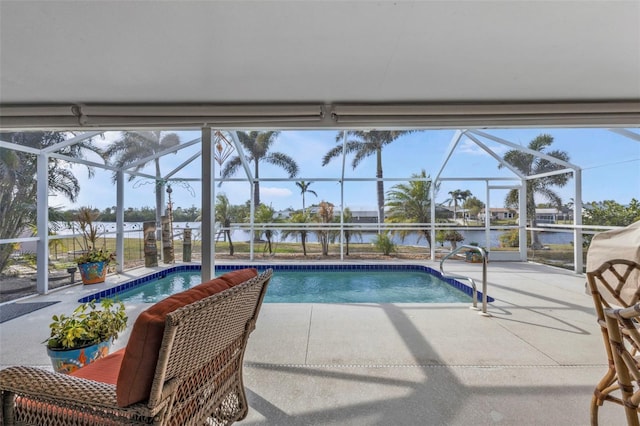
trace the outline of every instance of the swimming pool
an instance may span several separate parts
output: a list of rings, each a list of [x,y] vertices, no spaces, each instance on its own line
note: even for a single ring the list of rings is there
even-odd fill
[[[439,273],[431,268],[419,265],[259,265],[258,270],[273,268],[275,272],[265,296],[264,303],[471,303],[471,287],[452,279],[443,279]],[[179,265],[82,298],[79,303],[105,297],[116,297],[120,300],[139,303],[153,303],[178,292],[186,290],[200,283],[200,265]],[[217,274],[247,267],[238,265],[215,266]]]

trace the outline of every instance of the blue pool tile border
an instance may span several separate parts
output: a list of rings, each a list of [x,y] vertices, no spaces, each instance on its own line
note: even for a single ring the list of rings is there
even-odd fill
[[[230,272],[236,270],[248,268],[256,268],[260,272],[271,268],[275,271],[313,270],[326,271],[391,271],[395,270],[408,271],[421,271],[433,275],[452,286],[472,297],[474,292],[471,287],[452,278],[444,278],[440,272],[427,266],[406,264],[390,265],[356,264],[352,265],[334,264],[262,264],[258,265],[215,265],[216,272]],[[138,278],[81,298],[77,302],[84,303],[89,302],[94,299],[98,301],[102,298],[111,298],[123,292],[142,286],[150,281],[165,277],[169,274],[176,272],[201,271],[201,264],[187,264],[175,266]],[[478,291],[478,300],[481,301],[483,296],[481,291]],[[494,302],[494,298],[487,296],[488,303]]]

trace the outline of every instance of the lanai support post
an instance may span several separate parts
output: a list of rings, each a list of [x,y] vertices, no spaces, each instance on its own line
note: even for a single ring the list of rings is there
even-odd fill
[[[124,264],[124,189],[124,173],[122,170],[118,170],[116,174],[116,249],[116,262],[117,260],[116,271],[119,273],[123,272]]]
[[[346,149],[347,131],[343,132],[342,154],[342,158],[341,177],[340,181],[341,203],[340,231],[340,257],[341,261],[344,261],[344,211],[345,207],[344,202],[344,180],[345,176],[346,154]]]
[[[527,183],[526,179],[521,179],[521,186],[519,192],[519,245],[520,259],[523,263],[527,261],[527,232],[526,228],[527,224]]]
[[[212,144],[211,128],[207,127],[202,127],[202,155],[201,159],[202,163],[202,218],[201,227],[202,249],[201,277],[203,283],[213,278],[215,274],[215,240],[214,236],[215,220],[214,191],[215,181],[213,143]]]
[[[37,231],[38,235],[37,248],[37,283],[36,281],[38,294],[47,294],[49,289],[48,286],[48,258],[49,256],[48,243],[48,154],[41,152],[37,157]]]
[[[574,170],[575,189],[574,210],[573,214],[574,224],[574,273],[583,273],[583,245],[582,222],[582,175],[580,167]]]

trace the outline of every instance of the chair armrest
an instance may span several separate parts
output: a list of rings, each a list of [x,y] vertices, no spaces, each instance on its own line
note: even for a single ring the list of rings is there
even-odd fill
[[[20,396],[39,398],[45,398],[49,400],[57,400],[76,405],[83,405],[98,406],[108,408],[117,408],[115,386],[98,382],[32,367],[16,366],[0,370],[0,390],[12,392]]]
[[[610,309],[606,309],[605,311],[612,314],[614,316],[619,316],[620,318],[627,319],[635,318],[640,316],[640,302],[626,308]]]

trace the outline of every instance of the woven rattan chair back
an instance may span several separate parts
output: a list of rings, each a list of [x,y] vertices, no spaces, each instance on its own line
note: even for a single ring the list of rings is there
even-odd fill
[[[608,361],[608,370],[596,386],[591,403],[591,425],[598,425],[598,409],[606,400],[620,405],[624,405],[623,395],[619,393],[618,377],[611,344],[610,332],[605,311],[613,309],[626,308],[636,305],[640,300],[639,283],[629,277],[638,275],[633,272],[640,271],[640,264],[626,259],[614,259],[604,263],[597,269],[587,273],[588,285],[593,298],[597,319],[603,338],[603,342]],[[634,344],[628,336],[623,334],[623,340],[628,340],[629,350],[634,353]]]
[[[180,308],[168,314],[150,394],[149,400],[123,407],[117,406],[115,385],[60,374],[33,367],[22,366],[10,367],[0,371],[0,396],[2,400],[0,412],[0,425],[14,425],[81,426],[139,424],[170,425],[228,425],[245,417],[249,411],[243,383],[242,365],[249,334],[254,330],[259,311],[272,273],[270,269],[257,276],[233,287]]]

